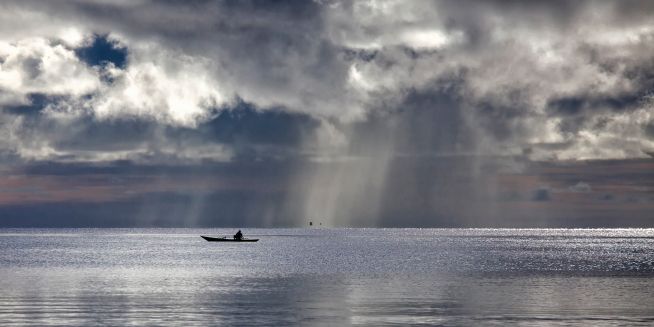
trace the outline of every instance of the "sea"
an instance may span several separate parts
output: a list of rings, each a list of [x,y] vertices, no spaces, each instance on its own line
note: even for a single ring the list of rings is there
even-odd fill
[[[0,229],[0,326],[351,326],[650,326],[654,325],[654,229],[287,229],[242,229],[246,237],[261,239],[255,243],[207,243],[199,235],[222,236],[235,234],[235,229]]]

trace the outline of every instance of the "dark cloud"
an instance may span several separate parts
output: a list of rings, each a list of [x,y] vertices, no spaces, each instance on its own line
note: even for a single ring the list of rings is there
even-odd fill
[[[298,113],[291,113],[281,110],[274,110],[258,111],[248,104],[242,103],[233,108],[226,109],[217,114],[216,117],[202,124],[195,130],[206,138],[212,138],[219,142],[232,143],[265,144],[282,145],[296,147],[319,126],[319,122],[309,115]]]
[[[155,136],[158,126],[149,122],[136,120],[114,120],[98,122],[91,117],[82,117],[71,124],[68,135],[54,142],[53,146],[63,151],[95,151],[106,152],[126,150],[132,150],[141,146],[147,145]],[[56,130],[52,132],[60,135],[62,134]]]
[[[551,99],[547,106],[558,114],[563,116],[580,115],[586,110],[597,111],[604,109],[609,109],[617,111],[629,110],[635,105],[642,101],[646,95],[634,95],[630,94],[619,97],[613,97],[595,98],[591,96],[580,97],[571,97],[556,99]]]
[[[38,114],[42,110],[49,104],[61,100],[56,97],[46,95],[46,94],[35,93],[27,95],[27,103],[25,104],[11,105],[5,106],[1,109],[9,113],[17,115],[26,115],[28,116]]]

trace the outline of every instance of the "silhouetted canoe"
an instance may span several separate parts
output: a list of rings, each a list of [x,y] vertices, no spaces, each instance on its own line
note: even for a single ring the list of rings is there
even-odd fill
[[[246,238],[238,240],[238,239],[229,238],[225,237],[216,237],[200,236],[207,241],[212,242],[256,242],[260,239],[246,239]]]

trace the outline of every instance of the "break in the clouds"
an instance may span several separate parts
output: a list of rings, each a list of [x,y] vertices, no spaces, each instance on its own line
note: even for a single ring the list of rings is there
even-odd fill
[[[310,215],[375,217],[398,208],[388,208],[388,198],[397,188],[430,193],[417,216],[434,214],[440,185],[425,189],[419,179],[409,183],[398,180],[399,172],[419,166],[450,170],[477,182],[507,171],[521,173],[529,161],[630,160],[649,157],[654,151],[654,24],[651,19],[654,5],[647,1],[273,1],[20,1],[3,1],[0,5],[0,158],[13,167],[45,163],[99,165],[127,162],[138,165],[171,166],[284,162],[297,173],[284,175],[285,195],[277,214],[306,217]],[[456,185],[457,198],[487,199],[489,194],[499,195],[498,184],[488,182],[485,187]],[[556,190],[546,185],[536,185],[520,199],[545,203],[556,199]],[[579,180],[560,189],[581,194],[596,190],[591,183]],[[437,185],[447,173],[425,170]],[[437,164],[433,161],[456,162],[458,168]]]

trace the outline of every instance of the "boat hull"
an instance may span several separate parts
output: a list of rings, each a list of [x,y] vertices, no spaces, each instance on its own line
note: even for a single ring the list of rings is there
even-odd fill
[[[239,239],[241,240],[231,238],[223,237],[218,237],[200,236],[207,241],[212,242],[256,242],[260,239]]]

